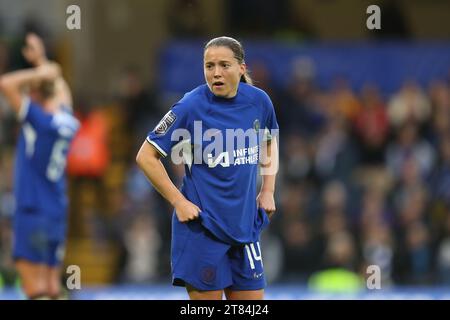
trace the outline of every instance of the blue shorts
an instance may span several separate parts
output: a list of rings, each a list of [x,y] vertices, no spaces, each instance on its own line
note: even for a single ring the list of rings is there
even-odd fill
[[[31,262],[52,266],[56,266],[62,263],[64,256],[64,251],[66,227],[66,219],[49,217],[34,211],[20,211],[15,213],[14,220],[13,255],[14,260],[20,259],[24,259]]]
[[[172,244],[172,277],[173,285],[180,286],[190,285],[199,290],[219,290],[227,288],[234,290],[256,290],[263,289],[266,284],[259,242],[242,245],[231,245],[223,242],[202,226],[199,220],[181,224],[174,215],[173,221]]]

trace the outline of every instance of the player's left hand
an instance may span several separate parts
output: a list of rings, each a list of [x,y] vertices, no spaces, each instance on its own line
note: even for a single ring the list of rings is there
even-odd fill
[[[273,192],[265,191],[261,191],[257,197],[257,206],[265,210],[268,215],[269,218],[271,218],[273,214],[274,214],[276,210]]]

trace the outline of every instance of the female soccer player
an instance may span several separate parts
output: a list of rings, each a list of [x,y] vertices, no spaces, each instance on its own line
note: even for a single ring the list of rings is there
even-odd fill
[[[275,212],[274,194],[277,159],[277,145],[276,140],[278,125],[271,100],[265,92],[251,85],[244,60],[244,50],[237,40],[227,37],[219,37],[208,42],[204,49],[204,72],[206,83],[186,94],[164,117],[148,136],[137,155],[137,163],[154,186],[175,208],[172,223],[172,271],[173,285],[186,286],[190,299],[221,299],[224,291],[227,299],[263,299],[265,280],[259,238],[261,231],[268,223],[268,216]],[[167,156],[172,150],[172,161],[180,154],[181,148],[186,172],[180,192],[171,181],[159,159]],[[256,191],[258,164],[262,165],[262,185],[258,196]]]
[[[34,67],[5,74],[0,77],[0,90],[16,113],[21,125],[21,134],[17,145],[14,190],[16,202],[14,225],[13,255],[24,293],[29,299],[59,298],[61,293],[61,272],[60,267],[64,254],[67,201],[65,191],[65,165],[69,145],[79,126],[78,121],[71,115],[71,93],[61,75],[60,66],[47,60],[42,40],[35,33],[26,36],[26,45],[23,52],[24,56]]]

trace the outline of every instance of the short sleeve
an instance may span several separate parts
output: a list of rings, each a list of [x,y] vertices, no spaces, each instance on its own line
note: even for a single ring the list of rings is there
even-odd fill
[[[264,130],[265,130],[264,139],[268,141],[272,139],[272,137],[277,136],[279,132],[279,126],[277,120],[277,119],[274,108],[272,102],[270,98],[267,94],[264,94],[264,99],[265,113],[266,111]]]
[[[163,157],[167,156],[175,145],[180,142],[180,137],[181,135],[177,134],[177,130],[187,130],[188,122],[188,106],[184,103],[179,103],[171,108],[159,122],[153,130],[148,133],[147,142],[154,146]]]

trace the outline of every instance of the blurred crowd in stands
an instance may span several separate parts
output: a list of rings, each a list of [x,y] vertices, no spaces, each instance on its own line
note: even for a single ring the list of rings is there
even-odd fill
[[[438,79],[421,88],[414,79],[405,79],[401,88],[392,95],[386,96],[379,91],[376,83],[366,83],[360,92],[355,92],[343,75],[337,75],[331,90],[324,90],[316,85],[314,62],[301,56],[293,65],[290,86],[277,91],[271,81],[270,71],[261,62],[249,66],[256,86],[265,90],[273,100],[280,127],[280,165],[276,194],[277,212],[262,238],[265,266],[269,282],[292,282],[307,283],[318,271],[338,269],[345,270],[365,279],[367,267],[374,264],[380,267],[383,285],[450,285],[450,79]],[[134,163],[135,156],[146,135],[171,106],[161,98],[161,93],[143,83],[138,67],[125,68],[118,82],[117,96],[103,97],[75,96],[75,111],[82,125],[71,149],[68,164],[70,199],[68,260],[75,263],[83,257],[75,242],[84,239],[93,244],[98,259],[109,251],[113,257],[105,267],[112,271],[110,282],[148,282],[167,281],[170,275],[170,244],[171,208],[150,185]],[[12,190],[15,148],[18,129],[14,116],[0,96],[0,270],[7,283],[13,274],[10,254],[12,217],[14,205]],[[164,160],[172,178],[179,186],[184,168]],[[8,48],[0,43],[0,74],[9,69]]]

